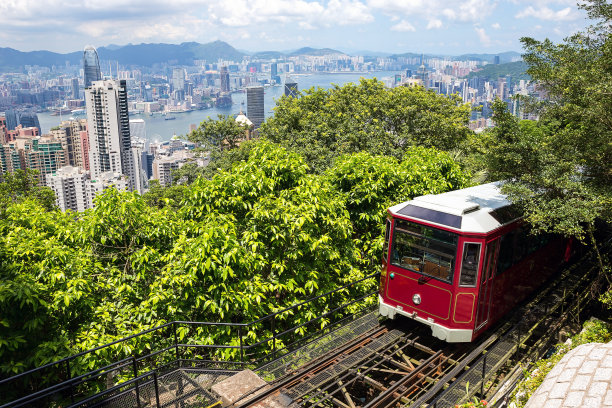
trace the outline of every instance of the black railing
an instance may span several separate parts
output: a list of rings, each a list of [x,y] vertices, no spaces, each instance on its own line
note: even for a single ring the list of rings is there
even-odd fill
[[[259,366],[280,356],[306,342],[367,307],[375,302],[378,272],[356,281],[248,323],[230,323],[173,321],[39,367],[0,381],[0,408],[31,406],[88,406],[87,401],[93,401],[116,390],[133,389],[138,395],[139,385],[146,382],[157,384],[157,374],[171,371],[180,368],[190,369],[235,370]],[[326,304],[318,306],[326,313],[309,316],[297,322],[290,317],[312,308],[317,302]],[[351,296],[349,301],[340,302],[347,293]]]

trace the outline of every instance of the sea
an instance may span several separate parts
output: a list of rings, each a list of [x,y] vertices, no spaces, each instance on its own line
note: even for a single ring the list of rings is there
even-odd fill
[[[210,117],[214,119],[220,114],[225,115],[236,115],[242,111],[246,114],[246,93],[232,93],[233,106],[223,108],[212,108],[180,113],[170,113],[166,116],[159,114],[152,115],[142,114],[130,115],[131,119],[139,118],[144,120],[146,125],[146,138],[152,142],[158,142],[170,140],[175,135],[182,139],[189,133],[192,125],[196,125]],[[302,74],[292,74],[291,79],[298,83],[299,91],[315,87],[327,89],[337,85],[341,86],[347,83],[358,83],[361,78],[371,78],[375,77],[381,80],[393,78],[400,71],[378,71],[365,73],[324,73]],[[284,85],[266,87],[264,91],[264,104],[266,117],[272,116],[276,102],[284,93]],[[53,116],[49,112],[38,113],[42,134],[48,133],[52,127],[57,126],[63,120],[71,119],[69,115]],[[168,117],[176,118],[168,121]],[[75,118],[84,118],[84,116]]]

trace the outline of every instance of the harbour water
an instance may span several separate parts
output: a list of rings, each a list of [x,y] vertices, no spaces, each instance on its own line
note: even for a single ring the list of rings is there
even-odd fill
[[[229,115],[237,115],[241,110],[246,114],[246,93],[232,93],[233,106],[225,108],[212,108],[204,110],[197,110],[181,113],[173,113],[166,116],[159,114],[151,116],[143,114],[131,115],[130,118],[140,118],[145,121],[147,137],[150,141],[167,141],[174,135],[183,136],[189,132],[192,124],[197,126],[202,121],[210,117],[214,119],[218,114]],[[381,71],[368,73],[323,73],[296,75],[290,76],[298,84],[299,90],[309,89],[314,86],[328,89],[334,85],[342,85],[350,82],[358,83],[361,78],[371,78],[376,77],[380,79],[391,77],[400,72],[392,71]],[[273,115],[273,109],[277,100],[284,94],[284,86],[265,87],[264,98],[266,117]],[[69,116],[53,116],[46,112],[38,114],[42,133],[48,133],[52,127],[59,125],[61,119],[68,120]],[[171,120],[165,120],[171,115],[177,119]]]

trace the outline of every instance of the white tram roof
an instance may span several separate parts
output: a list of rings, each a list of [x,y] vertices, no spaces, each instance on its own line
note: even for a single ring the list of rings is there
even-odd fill
[[[511,207],[511,203],[500,190],[501,182],[495,182],[434,195],[433,194],[416,197],[412,200],[398,204],[389,208],[390,213],[395,216],[411,218],[453,229],[463,232],[478,233],[485,233],[490,232],[519,217]]]

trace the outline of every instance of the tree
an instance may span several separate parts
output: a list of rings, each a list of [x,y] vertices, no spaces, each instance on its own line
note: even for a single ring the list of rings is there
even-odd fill
[[[450,150],[460,147],[470,132],[467,126],[471,108],[455,96],[450,98],[427,91],[420,87],[406,87],[386,88],[381,81],[362,79],[359,84],[347,84],[341,87],[337,85],[328,90],[312,88],[303,92],[300,98],[281,98],[277,103],[274,116],[268,119],[261,127],[260,134],[269,139],[301,154],[315,172],[321,172],[332,165],[335,158],[341,155],[366,151],[372,154],[390,156],[400,159],[409,147],[415,145]]]
[[[540,41],[530,38],[521,39],[526,49],[525,60],[529,64],[528,74],[547,92],[549,100],[537,107],[540,117],[538,122],[518,121],[508,113],[504,104],[498,101],[494,104],[494,119],[497,126],[492,130],[493,146],[487,161],[491,178],[508,180],[503,189],[524,211],[526,219],[536,231],[548,231],[576,237],[588,243],[595,252],[601,273],[598,283],[604,293],[602,299],[612,307],[612,280],[609,263],[598,250],[595,232],[597,219],[609,223],[612,219],[612,73],[612,5],[602,0],[592,0],[580,5],[596,23],[588,29],[565,39],[562,44],[555,44],[548,40]]]
[[[219,150],[232,149],[238,146],[241,140],[245,139],[245,134],[248,129],[241,123],[236,122],[232,116],[228,115],[218,115],[217,119],[208,118],[200,123],[197,129],[188,134],[188,139],[193,142],[198,143],[203,149],[210,150]]]
[[[466,187],[469,179],[468,175],[448,153],[439,151],[433,148],[413,147],[406,150],[402,161],[386,156],[374,156],[366,152],[342,156],[336,160],[335,165],[326,171],[325,176],[336,189],[345,197],[347,210],[353,225],[353,237],[356,246],[359,250],[363,268],[370,271],[377,270],[382,256],[383,232],[386,209],[391,206],[424,194],[435,194]]]
[[[37,176],[39,174],[37,170],[18,170],[13,173],[4,173],[0,179],[0,213],[11,203],[21,202],[28,199],[32,199],[40,203],[45,209],[50,210],[55,209],[55,193],[48,187],[39,185]]]

